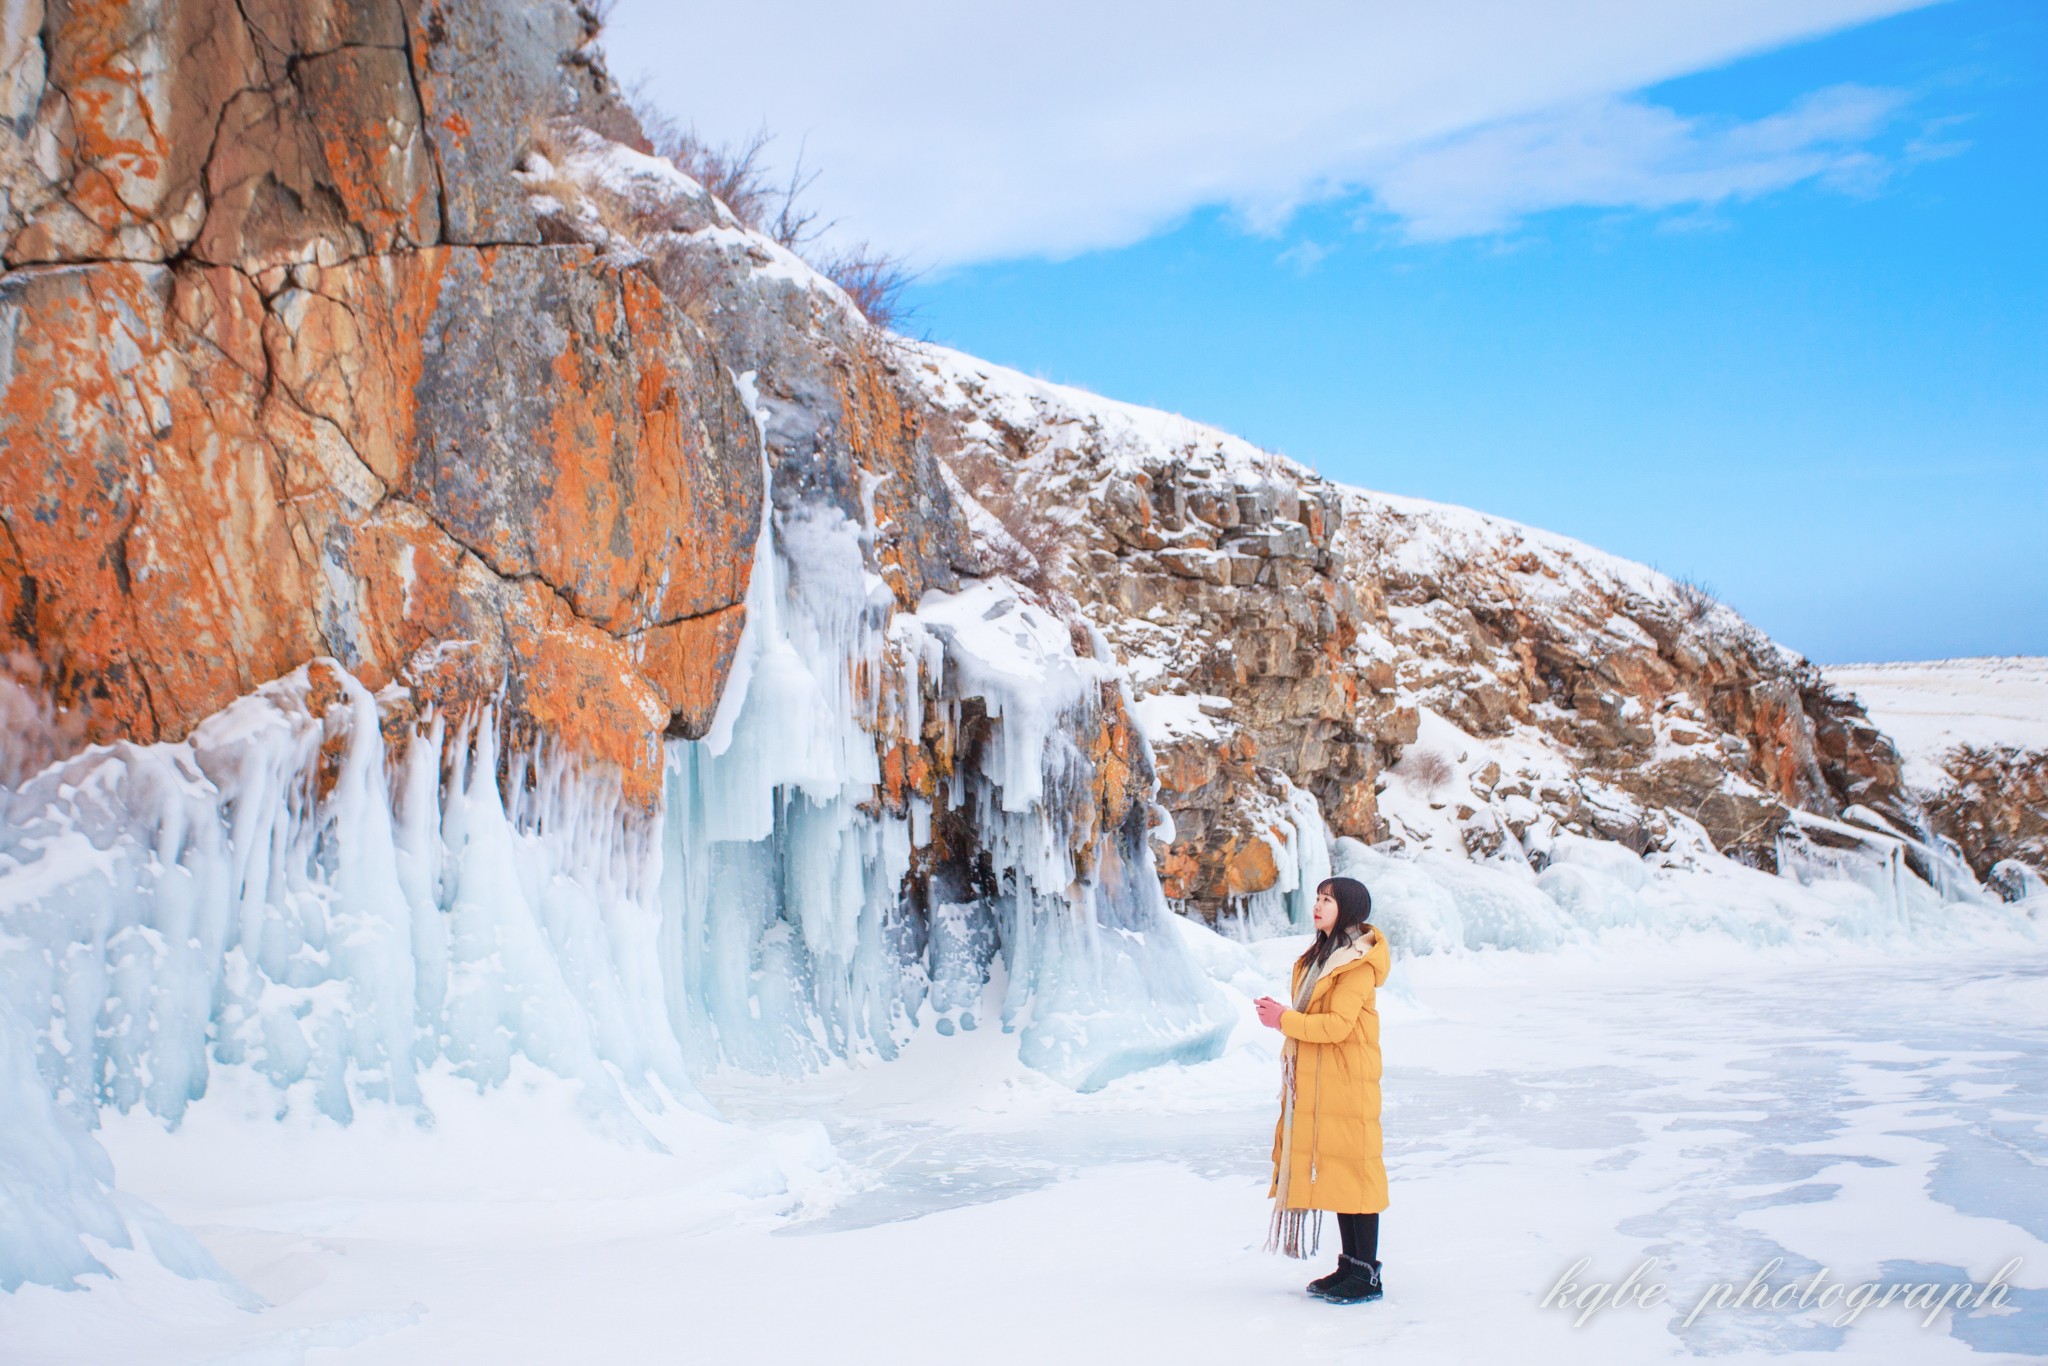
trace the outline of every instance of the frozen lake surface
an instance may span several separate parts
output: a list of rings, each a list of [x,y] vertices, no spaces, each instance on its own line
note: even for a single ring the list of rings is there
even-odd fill
[[[270,1122],[276,1093],[220,1084],[173,1135],[148,1116],[109,1117],[104,1137],[123,1189],[157,1203],[272,1306],[254,1313],[135,1254],[103,1253],[120,1277],[68,1294],[30,1285],[0,1301],[7,1362],[489,1363],[809,1360],[939,1362],[1334,1360],[1363,1362],[1716,1360],[1923,1363],[2040,1359],[2048,1340],[2048,954],[1759,951],[1716,942],[1688,950],[1608,945],[1598,950],[1401,960],[1383,1002],[1391,1205],[1381,1223],[1388,1298],[1372,1306],[1325,1306],[1300,1290],[1334,1258],[1295,1264],[1261,1253],[1276,1079],[1275,1036],[1247,1023],[1216,1062],[1143,1072],[1082,1096],[1016,1064],[1014,1041],[993,1030],[917,1037],[902,1059],[785,1082],[727,1075],[706,1088],[731,1123],[681,1113],[650,1118],[670,1155],[596,1136],[559,1083],[540,1076],[484,1099],[440,1079],[431,1131],[388,1106],[344,1129],[316,1116]],[[1982,1282],[2015,1257],[2002,1312],[1871,1308],[1839,1327],[1843,1306],[1691,1310],[1713,1284],[1786,1283]],[[1577,1313],[1539,1302],[1581,1258],[1580,1283],[1618,1280],[1648,1259],[1663,1302]],[[1278,981],[1297,940],[1243,949],[1238,971]]]

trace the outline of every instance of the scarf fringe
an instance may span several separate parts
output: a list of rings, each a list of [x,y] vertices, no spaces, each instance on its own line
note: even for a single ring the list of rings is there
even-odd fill
[[[1319,1247],[1323,1210],[1287,1209],[1281,1200],[1276,1199],[1265,1250],[1298,1259],[1307,1259],[1316,1256]]]

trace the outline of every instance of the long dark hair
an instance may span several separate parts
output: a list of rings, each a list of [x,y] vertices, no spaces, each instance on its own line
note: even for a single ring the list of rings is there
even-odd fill
[[[1318,931],[1315,940],[1298,961],[1303,965],[1313,965],[1320,969],[1339,945],[1345,943],[1354,928],[1368,928],[1371,909],[1371,894],[1363,883],[1349,877],[1332,877],[1318,884],[1317,893],[1329,892],[1338,905],[1336,921],[1329,932]]]

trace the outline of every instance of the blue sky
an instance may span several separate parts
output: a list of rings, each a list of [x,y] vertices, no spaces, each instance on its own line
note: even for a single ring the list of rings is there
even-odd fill
[[[2038,4],[1971,0],[1867,18],[1897,5],[1786,1],[1735,23],[1726,4],[1691,26],[1636,33],[1594,5],[1562,5],[1547,26],[1474,53],[1460,31],[1368,36],[1429,76],[1428,60],[1498,100],[1442,94],[1456,80],[1426,79],[1373,105],[1344,100],[1341,63],[1291,78],[1288,52],[1231,71],[1244,104],[1193,142],[1173,138],[1206,110],[1119,74],[1132,114],[1094,94],[1110,82],[1056,50],[1019,77],[1014,106],[953,99],[961,132],[916,123],[916,99],[872,105],[797,82],[725,117],[797,132],[814,164],[860,172],[818,184],[828,212],[932,265],[912,294],[916,331],[1006,365],[1223,426],[1348,482],[1474,506],[1559,531],[1700,580],[1786,643],[1822,662],[2048,650],[2048,71],[2048,11]],[[1032,110],[1079,107],[1071,128],[1036,127]],[[1199,77],[1200,42],[1161,65]],[[1289,136],[1239,136],[1260,115]],[[1056,71],[1059,101],[1029,82]]]

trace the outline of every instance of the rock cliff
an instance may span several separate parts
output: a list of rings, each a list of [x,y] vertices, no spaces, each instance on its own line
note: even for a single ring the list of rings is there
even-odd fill
[[[0,1014],[0,1290],[106,1271],[98,1251],[142,1241],[184,1275],[224,1276],[201,1249],[117,1190],[88,1133],[103,1108],[142,1108],[175,1127],[221,1068],[344,1125],[363,1103],[425,1107],[431,1071],[489,1090],[531,1065],[571,1080],[590,1120],[628,1139],[714,1067],[790,1072],[994,1023],[1026,1064],[1082,1089],[1161,1062],[1214,1058],[1236,1024],[1224,987],[1264,990],[1249,962],[1172,909],[1252,933],[1301,925],[1316,880],[1341,865],[1374,881],[1377,918],[1401,951],[1579,942],[1612,925],[1754,938],[1925,932],[1968,911],[2008,931],[1859,707],[1721,605],[1587,546],[1478,514],[1348,489],[1211,429],[1039,382],[872,328],[844,292],[652,155],[597,55],[592,9],[551,0],[0,0]],[[2009,855],[2038,849],[2038,774],[2017,824],[1991,768],[1932,804],[2013,901],[2042,889]]]
[[[704,732],[736,644],[762,506],[759,439],[751,414],[703,333],[646,269],[604,259],[589,247],[547,244],[514,169],[536,127],[612,98],[591,48],[593,17],[566,4],[92,2],[8,5],[10,121],[0,135],[0,332],[8,342],[0,368],[0,633],[88,738],[179,739],[203,717],[314,656],[332,656],[374,689],[403,678],[413,696],[459,705],[505,691],[516,723],[616,765],[642,800],[653,801],[661,734]]]
[[[2048,869],[2048,658],[2010,657],[1840,666],[1827,669],[1828,682],[1867,705],[1873,719],[1899,743],[1906,789],[1925,806],[1935,827],[1958,844],[1973,870],[2013,901],[2046,889],[2041,878]]]
[[[600,133],[634,136],[597,49],[594,12],[562,0],[128,0],[13,0],[0,33],[8,118],[0,129],[0,646],[47,713],[39,735],[173,742],[232,701],[316,658],[331,659],[375,693],[393,734],[488,707],[517,748],[545,743],[610,772],[641,811],[660,807],[664,741],[710,733],[741,648],[763,523],[840,517],[885,590],[869,629],[986,574],[1014,577],[1109,679],[1080,725],[1086,773],[1062,791],[1079,868],[1106,830],[1150,828],[1167,896],[1210,919],[1299,893],[1339,837],[1540,863],[1560,831],[1670,854],[1711,848],[1768,866],[1788,847],[1893,840],[1925,871],[1937,833],[1901,785],[1897,755],[1855,704],[1727,609],[1648,570],[1504,520],[1344,488],[1218,432],[1023,378],[871,329],[839,291],[675,170]],[[956,710],[876,701],[946,687],[894,641],[849,666],[877,756],[876,810],[937,802],[908,878],[916,896],[991,884],[987,843],[948,782],[999,730],[984,698]]]
[[[1928,877],[1941,852],[1921,806],[1902,791],[1897,754],[1854,701],[1829,689],[1820,673],[1699,591],[1571,540],[1477,513],[1343,487],[1213,429],[1038,381],[931,348],[914,369],[944,416],[951,461],[1056,593],[1110,640],[1144,692],[1172,834],[1160,848],[1168,893],[1208,918],[1295,891],[1327,860],[1312,815],[1318,809],[1333,835],[1541,864],[1559,832],[1616,840],[1643,854],[1711,849],[1772,868],[1785,847],[1898,843]]]

